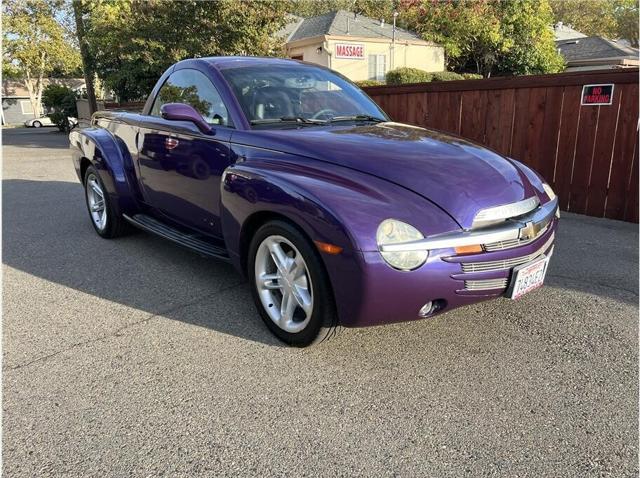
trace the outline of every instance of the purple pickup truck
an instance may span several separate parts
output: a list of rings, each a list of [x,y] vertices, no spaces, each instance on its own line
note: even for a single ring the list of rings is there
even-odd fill
[[[71,132],[70,141],[75,168],[84,188],[89,217],[97,233],[105,239],[120,236],[132,226],[164,237],[200,254],[231,262],[249,281],[257,309],[266,325],[278,338],[291,345],[306,346],[331,336],[338,326],[355,327],[426,318],[462,306],[497,297],[517,298],[542,285],[552,252],[559,215],[557,197],[541,177],[526,166],[459,137],[394,122],[360,89],[338,73],[315,65],[281,58],[213,57],[181,61],[163,73],[140,114],[98,111],[92,118],[92,127]]]

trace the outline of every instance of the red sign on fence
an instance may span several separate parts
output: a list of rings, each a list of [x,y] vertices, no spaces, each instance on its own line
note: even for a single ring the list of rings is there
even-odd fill
[[[613,100],[613,94],[614,84],[597,84],[593,85],[583,85],[581,105],[611,105]]]

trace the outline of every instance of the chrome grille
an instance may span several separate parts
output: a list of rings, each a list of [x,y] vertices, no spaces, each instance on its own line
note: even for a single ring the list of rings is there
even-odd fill
[[[508,278],[500,278],[498,279],[474,280],[467,280],[464,282],[466,290],[481,290],[502,289],[507,287]]]
[[[484,249],[488,252],[499,251],[513,248],[526,245],[534,241],[548,230],[550,224],[546,224],[535,237],[528,239],[519,239],[519,238],[496,242],[484,245]]]
[[[489,261],[461,263],[462,269],[464,273],[477,272],[496,271],[510,269],[517,266],[531,261],[543,253],[552,243],[556,234],[553,232],[549,238],[542,247],[528,255],[509,259]]]

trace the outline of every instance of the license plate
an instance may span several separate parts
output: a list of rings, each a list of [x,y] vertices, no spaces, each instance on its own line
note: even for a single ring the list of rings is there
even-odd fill
[[[514,268],[513,277],[510,288],[508,293],[508,297],[515,300],[528,293],[542,286],[551,256],[551,252],[550,254],[537,259],[530,263]]]

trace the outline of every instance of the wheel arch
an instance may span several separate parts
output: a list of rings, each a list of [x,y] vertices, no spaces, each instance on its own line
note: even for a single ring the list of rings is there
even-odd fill
[[[84,177],[89,166],[93,166],[97,171],[114,206],[121,213],[135,213],[138,209],[138,203],[136,197],[135,175],[133,171],[133,163],[130,155],[123,141],[104,128],[88,128],[77,131],[72,131],[69,136],[72,153],[77,174],[81,182],[84,182]]]

